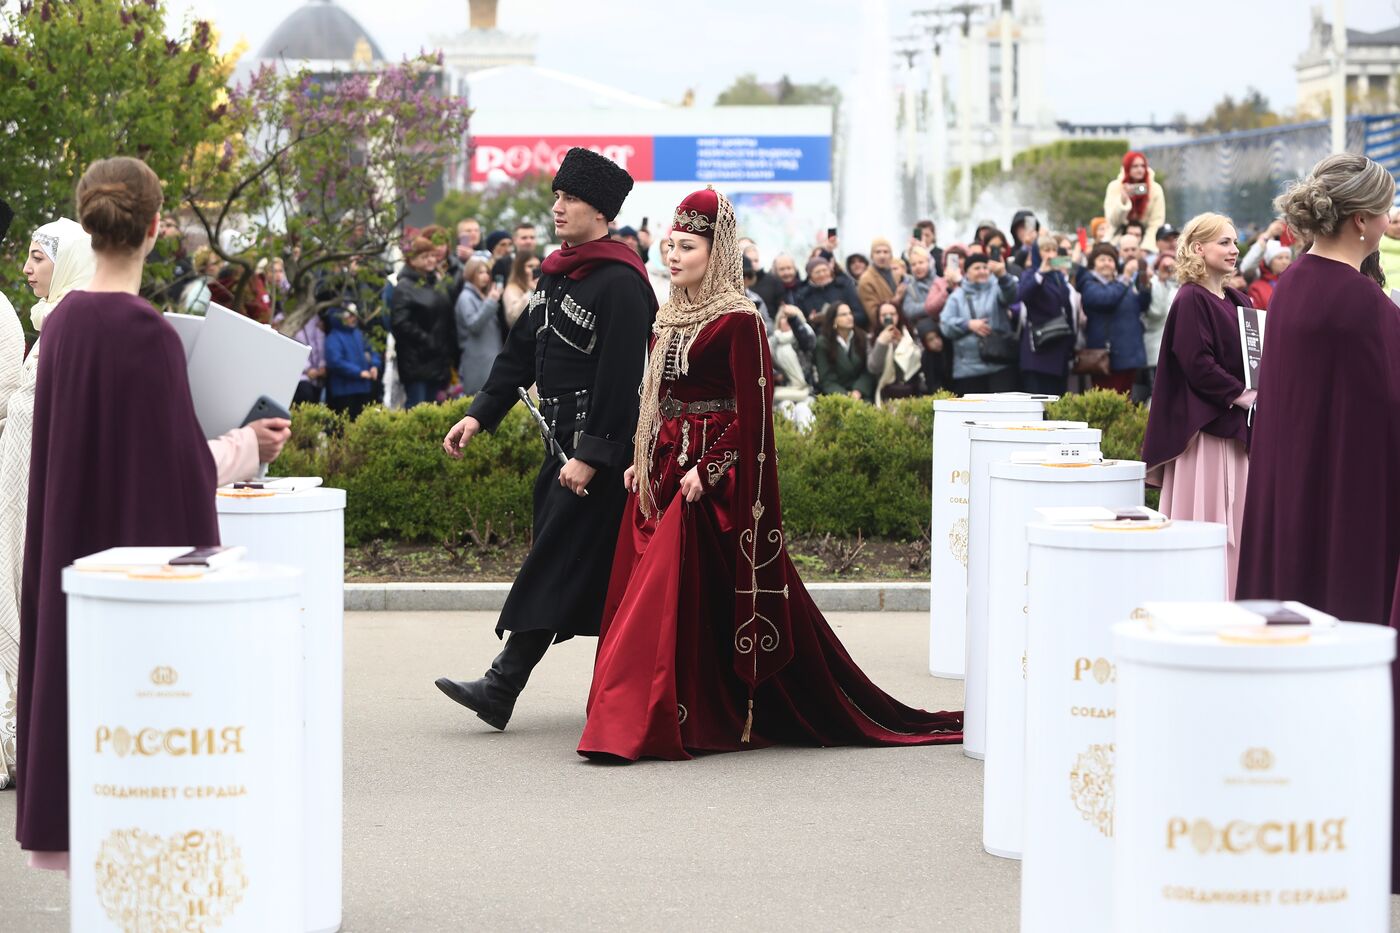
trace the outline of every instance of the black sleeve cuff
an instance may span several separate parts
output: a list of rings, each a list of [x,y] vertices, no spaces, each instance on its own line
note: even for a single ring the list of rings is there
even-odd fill
[[[481,424],[483,429],[489,432],[494,432],[511,408],[516,403],[517,399],[504,399],[482,392],[478,392],[469,408],[467,415],[476,418]]]
[[[575,457],[596,468],[616,468],[623,467],[632,461],[633,449],[630,443],[608,440],[584,433],[580,436],[574,452]]]

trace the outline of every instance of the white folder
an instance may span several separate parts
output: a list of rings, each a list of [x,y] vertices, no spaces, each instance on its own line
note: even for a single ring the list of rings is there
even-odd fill
[[[206,438],[215,438],[242,425],[255,404],[264,395],[288,409],[310,354],[309,347],[222,306],[211,304],[191,343],[187,342],[189,382],[197,416]],[[175,324],[178,332],[185,325]]]

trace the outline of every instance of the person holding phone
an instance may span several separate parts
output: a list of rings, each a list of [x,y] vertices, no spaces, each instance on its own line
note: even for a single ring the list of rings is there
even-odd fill
[[[504,344],[497,317],[504,291],[503,286],[492,277],[491,270],[483,260],[473,259],[468,262],[463,272],[464,286],[455,305],[456,331],[459,352],[458,371],[464,394],[473,396],[485,384],[493,363]]]
[[[1171,255],[1159,254],[1151,279],[1151,296],[1149,304],[1142,314],[1146,365],[1139,373],[1133,389],[1133,401],[1143,403],[1150,401],[1155,383],[1163,333],[1167,319],[1180,287],[1180,283],[1176,273],[1177,259],[1174,251]]]
[[[867,360],[867,370],[876,377],[875,406],[880,407],[885,398],[904,398],[922,394],[921,378],[922,348],[897,304],[892,301],[880,304],[878,310],[878,329]]]
[[[1100,243],[1091,250],[1087,267],[1077,271],[1077,285],[1086,319],[1085,351],[1099,351],[1091,355],[1099,359],[1099,371],[1091,374],[1094,387],[1114,390],[1126,396],[1131,394],[1137,371],[1147,364],[1141,314],[1150,304],[1151,292],[1145,284],[1140,288],[1137,277],[1139,260],[1130,259],[1119,273],[1117,250],[1109,244]],[[1107,357],[1107,372],[1103,371],[1102,357]]]
[[[1068,277],[1071,266],[1070,257],[1061,255],[1059,244],[1053,235],[1044,232],[1031,245],[1027,257],[1032,266],[1024,271],[1018,280],[1018,298],[1026,313],[1021,335],[1020,359],[1021,389],[1031,393],[1061,395],[1066,391],[1069,362],[1073,354],[1075,339],[1074,313]]]
[[[1157,182],[1144,154],[1136,151],[1130,151],[1124,156],[1121,174],[1113,179],[1107,186],[1104,203],[1104,215],[1110,230],[1111,241],[1117,246],[1117,238],[1131,220],[1141,221],[1144,228],[1141,242],[1151,244],[1156,242],[1156,232],[1165,220],[1165,196],[1162,186]]]
[[[985,254],[975,253],[968,257],[960,286],[951,295],[941,317],[940,324],[944,338],[953,345],[953,390],[959,394],[1016,391],[1018,387],[1017,365],[1012,361],[987,359],[982,352],[982,339],[995,331],[1010,336],[1013,330],[1010,308],[1017,298],[1017,280],[1006,273],[1004,264],[999,261],[993,263]]]
[[[518,251],[512,263],[509,276],[504,286],[502,296],[503,317],[506,330],[511,328],[524,310],[530,296],[534,291],[541,260],[531,251]]]

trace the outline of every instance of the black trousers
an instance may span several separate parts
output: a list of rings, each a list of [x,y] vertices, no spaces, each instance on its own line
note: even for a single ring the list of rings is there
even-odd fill
[[[1024,369],[1021,373],[1021,383],[1023,391],[1035,394],[1043,394],[1062,395],[1066,394],[1067,380],[1066,375],[1053,375]]]
[[[345,413],[350,420],[356,420],[360,414],[372,401],[372,393],[366,392],[337,396],[328,396],[327,403],[330,409],[339,413]]]

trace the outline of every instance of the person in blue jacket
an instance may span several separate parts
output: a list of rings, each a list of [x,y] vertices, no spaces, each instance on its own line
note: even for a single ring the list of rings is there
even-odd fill
[[[1095,387],[1110,389],[1129,396],[1138,370],[1147,364],[1141,315],[1151,303],[1150,282],[1142,288],[1138,259],[1128,260],[1120,274],[1117,251],[1111,244],[1101,243],[1094,246],[1088,258],[1088,267],[1079,269],[1077,285],[1087,321],[1085,347],[1091,349],[1108,349],[1110,374],[1094,374],[1092,381]]]
[[[325,360],[328,373],[327,402],[331,410],[346,413],[353,421],[372,400],[374,385],[382,362],[378,353],[373,350],[360,327],[356,309],[353,304],[343,308],[332,308],[327,312],[330,329],[325,340]]]

